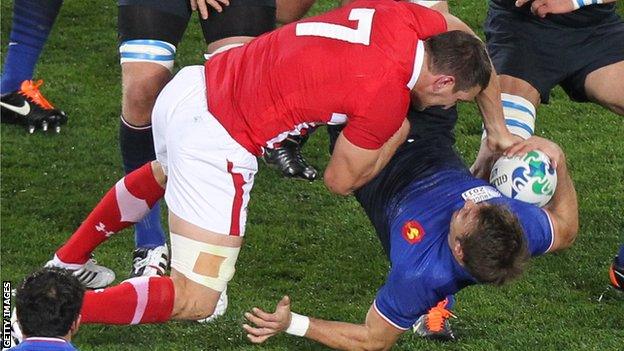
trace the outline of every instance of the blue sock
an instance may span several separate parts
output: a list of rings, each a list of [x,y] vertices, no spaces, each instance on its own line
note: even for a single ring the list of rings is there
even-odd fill
[[[617,262],[617,266],[624,267],[624,244],[620,246]]]
[[[123,121],[123,116],[119,131],[119,140],[124,169],[127,174],[149,162],[155,159],[155,154],[153,146],[153,138],[151,128],[143,129],[132,127]],[[166,244],[164,233],[161,222],[160,207],[158,202],[141,221],[135,224],[135,240],[136,248],[152,248]]]
[[[161,218],[160,203],[156,203],[154,207],[150,211],[142,220],[142,221],[135,224],[135,246],[138,248],[152,248],[166,244],[165,243],[164,234],[161,223]]]
[[[448,300],[448,305],[447,303],[446,309],[450,311],[452,310],[454,306],[456,301],[454,295],[449,295],[445,298]]]
[[[22,81],[32,79],[35,66],[50,32],[53,24],[62,4],[62,0],[14,0],[13,19],[8,48],[0,84],[0,94],[5,94],[19,89]]]

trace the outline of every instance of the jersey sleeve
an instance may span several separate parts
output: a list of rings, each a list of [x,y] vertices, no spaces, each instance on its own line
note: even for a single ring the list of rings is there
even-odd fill
[[[373,304],[375,309],[383,319],[398,329],[403,330],[409,329],[417,320],[421,315],[427,312],[427,310],[435,305],[437,301],[444,297],[438,297],[433,290],[424,287],[428,285],[425,281],[420,281],[400,272],[400,269],[393,268],[387,278],[386,282],[380,289],[377,294]]]
[[[365,149],[373,150],[378,149],[399,129],[406,118],[409,105],[409,91],[407,87],[399,84],[389,84],[379,89],[373,94],[365,94],[368,96],[359,98],[360,102],[359,106],[354,109],[355,113],[350,115],[346,126],[343,130],[343,134],[352,144]]]
[[[447,31],[447,24],[443,14],[435,10],[411,3],[403,2],[402,4],[410,10],[416,19],[415,24],[415,29],[420,39],[425,40],[430,37]]]
[[[554,232],[552,222],[547,212],[543,209],[534,205],[522,202],[517,200],[509,199],[509,205],[512,211],[516,214],[523,229],[527,240],[529,251],[533,257],[546,253],[551,247],[554,241]]]

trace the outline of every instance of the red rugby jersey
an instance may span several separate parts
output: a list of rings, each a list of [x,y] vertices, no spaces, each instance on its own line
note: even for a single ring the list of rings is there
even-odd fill
[[[208,108],[235,140],[253,154],[261,155],[264,148],[282,140],[290,133],[295,134],[313,125],[347,123],[343,133],[352,144],[367,149],[378,149],[398,130],[404,119],[409,105],[409,93],[416,81],[423,63],[424,46],[421,40],[446,31],[446,21],[440,13],[415,4],[385,0],[362,0],[324,14],[284,26],[279,29],[261,36],[244,46],[226,51],[207,60],[205,66]]]

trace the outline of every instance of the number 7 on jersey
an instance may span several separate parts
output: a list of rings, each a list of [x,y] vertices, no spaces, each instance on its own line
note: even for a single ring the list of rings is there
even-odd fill
[[[372,26],[372,22],[375,9],[354,8],[350,11],[348,19],[351,21],[357,21],[357,27],[354,29],[346,26],[335,24],[320,22],[314,22],[298,23],[296,26],[296,36],[317,36],[340,40],[357,44],[369,45]]]

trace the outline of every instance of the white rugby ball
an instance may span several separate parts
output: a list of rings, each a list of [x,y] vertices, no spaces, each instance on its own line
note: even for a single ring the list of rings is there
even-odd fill
[[[534,150],[521,157],[513,157],[511,158],[504,156],[498,159],[492,169],[490,177],[490,182],[505,196],[542,207],[548,203],[556,190],[557,180],[556,170],[552,167],[551,162],[548,156],[539,150]]]

